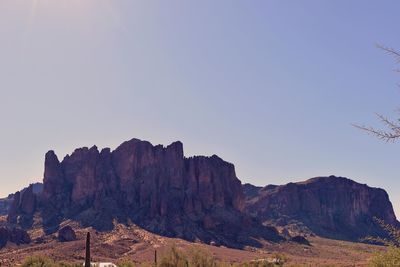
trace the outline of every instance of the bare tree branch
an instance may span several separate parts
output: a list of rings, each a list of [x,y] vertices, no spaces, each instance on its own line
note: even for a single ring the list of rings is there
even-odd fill
[[[377,118],[378,117],[382,124],[386,126],[389,130],[383,130],[368,126],[363,125],[353,124],[353,126],[374,135],[380,139],[384,140],[388,142],[393,142],[400,139],[400,118],[395,122],[380,114],[376,113]],[[392,48],[377,44],[376,46],[395,58],[397,63],[400,63],[400,52]],[[396,69],[395,71],[400,73],[400,69]]]
[[[387,53],[388,54],[394,56],[395,60],[396,58],[397,63],[400,63],[400,52],[399,52],[396,50],[392,48],[388,47],[378,44],[376,46],[380,49],[381,49]]]
[[[353,126],[359,129],[366,131],[371,134],[374,135],[380,139],[381,139],[388,142],[393,142],[399,139],[400,139],[400,123],[398,123],[391,121],[382,115],[378,114],[376,114],[376,115],[381,121],[385,126],[389,128],[389,130],[387,131],[382,130],[367,126],[361,125],[353,124]]]
[[[370,127],[363,126],[361,125],[357,125],[353,124],[354,127],[358,128],[378,137],[378,138],[388,142],[393,142],[400,138],[400,135],[398,135],[391,133],[386,132]]]
[[[384,124],[394,132],[400,134],[400,125],[392,121],[391,121],[382,115],[377,113],[376,114],[383,124]]]

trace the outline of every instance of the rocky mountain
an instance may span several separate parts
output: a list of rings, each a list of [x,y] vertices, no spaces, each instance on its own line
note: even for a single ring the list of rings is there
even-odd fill
[[[175,142],[165,148],[161,145],[153,146],[150,142],[133,139],[122,144],[113,151],[107,148],[100,151],[96,147],[76,149],[71,155],[67,155],[61,162],[52,150],[45,155],[45,167],[43,183],[43,192],[39,195],[35,194],[33,185],[21,192],[16,193],[8,215],[8,222],[12,225],[18,225],[24,228],[32,227],[35,214],[39,214],[45,231],[52,233],[57,231],[61,222],[66,219],[78,220],[83,226],[92,226],[99,230],[111,230],[116,222],[123,223],[133,222],[147,230],[163,235],[183,238],[189,240],[199,240],[232,246],[241,246],[245,244],[258,245],[257,240],[261,238],[272,240],[281,240],[275,228],[262,226],[257,220],[244,213],[245,200],[240,180],[236,177],[234,165],[224,161],[217,156],[206,157],[200,156],[184,158],[182,142]]]
[[[388,224],[398,225],[388,194],[382,189],[370,187],[364,184],[360,184],[346,178],[332,176],[312,178],[304,182],[286,184],[281,186],[271,185],[262,188],[247,184],[242,187],[246,197],[246,210],[266,223],[302,230],[306,229],[318,235],[330,238],[350,240],[356,241],[368,235],[377,236],[384,235],[380,226],[374,221],[374,217],[382,219]]]
[[[16,194],[10,194],[8,197],[0,199],[0,216],[3,216],[8,214],[14,199],[15,195]],[[43,184],[41,183],[35,183],[30,186],[32,186],[32,190],[34,194],[39,194],[42,192],[43,188]],[[29,188],[27,187],[23,189],[18,192],[23,192]]]
[[[108,147],[99,151],[96,146],[80,148],[60,161],[54,151],[49,151],[45,157],[43,185],[32,185],[14,194],[4,210],[8,210],[7,222],[9,227],[21,227],[27,230],[40,223],[48,234],[57,232],[62,222],[69,219],[79,222],[83,226],[91,226],[100,231],[107,231],[113,229],[116,223],[128,224],[133,223],[147,230],[161,235],[235,247],[246,245],[259,246],[261,238],[275,241],[283,240],[275,228],[265,225],[273,225],[298,232],[314,233],[321,236],[338,239],[357,240],[368,235],[384,235],[380,227],[374,222],[374,217],[382,219],[387,223],[394,225],[398,224],[387,194],[384,190],[370,187],[355,182],[346,178],[331,176],[314,178],[306,181],[279,186],[271,185],[262,188],[247,184],[242,186],[240,180],[236,177],[234,165],[223,160],[215,155],[208,157],[200,156],[185,158],[182,142],[175,142],[166,147],[159,145],[153,146],[150,142],[133,139],[122,144],[112,152]]]
[[[1,198],[0,201],[0,216],[2,216],[7,215],[10,207],[13,200],[13,195],[10,195],[6,198]]]

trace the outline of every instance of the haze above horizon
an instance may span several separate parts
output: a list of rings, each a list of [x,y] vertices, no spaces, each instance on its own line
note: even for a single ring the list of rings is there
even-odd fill
[[[400,38],[391,29],[398,24],[400,3],[396,1],[279,1],[205,1],[59,0],[5,0],[0,2],[0,120],[2,124],[0,135],[0,177],[1,181],[0,196],[5,196],[22,188],[31,182],[40,181],[43,174],[44,153],[52,148],[61,159],[78,147],[94,145],[113,148],[134,137],[165,145],[177,140],[183,141],[186,156],[216,154],[235,165],[238,177],[243,181],[258,185],[279,184],[327,175],[343,176],[387,190],[396,210],[400,215],[400,181],[397,177],[399,144],[382,142],[352,127],[351,122],[379,126],[374,113],[378,112],[396,118],[400,92],[396,84],[400,79],[393,70],[398,67],[392,58],[375,47],[376,43],[400,49]]]

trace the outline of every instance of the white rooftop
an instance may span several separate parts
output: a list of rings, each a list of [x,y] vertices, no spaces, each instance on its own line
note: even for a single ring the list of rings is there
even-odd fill
[[[110,262],[92,262],[91,265],[91,267],[118,267],[118,266]],[[85,264],[86,263],[83,263],[83,267]]]

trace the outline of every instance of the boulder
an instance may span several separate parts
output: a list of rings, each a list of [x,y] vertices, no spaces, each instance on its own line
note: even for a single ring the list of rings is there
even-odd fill
[[[58,231],[58,240],[61,242],[68,242],[77,240],[75,232],[72,228],[71,226],[66,226],[62,228]]]
[[[18,245],[24,244],[28,244],[32,241],[29,235],[25,230],[17,228],[13,228],[11,229],[4,227],[0,227],[0,248],[4,247],[7,243],[8,242],[14,243]]]
[[[309,241],[303,236],[298,235],[293,237],[292,238],[291,236],[290,241],[300,244],[309,246],[311,245]]]
[[[10,232],[9,237],[9,241],[18,245],[25,244],[29,244],[31,243],[31,239],[29,234],[25,230],[17,228],[13,228]]]

